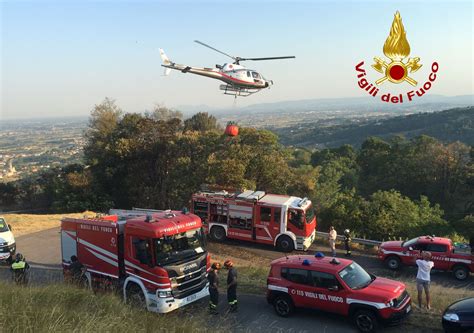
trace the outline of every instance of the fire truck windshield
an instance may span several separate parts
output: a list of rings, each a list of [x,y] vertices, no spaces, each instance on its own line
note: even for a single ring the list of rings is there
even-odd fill
[[[154,243],[156,259],[156,264],[161,266],[193,257],[206,251],[205,237],[202,229],[195,229],[171,236],[167,236],[158,239],[154,239]]]
[[[314,210],[312,204],[306,209],[305,215],[306,223],[310,224],[313,220],[315,216]]]
[[[367,287],[375,278],[368,273],[360,266],[357,263],[353,262],[345,268],[339,272],[339,275],[344,281],[351,289],[361,289]]]

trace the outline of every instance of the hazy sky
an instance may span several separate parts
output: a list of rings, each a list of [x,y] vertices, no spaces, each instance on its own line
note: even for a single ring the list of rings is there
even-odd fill
[[[302,1],[211,1],[0,1],[1,18],[1,104],[0,119],[27,117],[71,115],[88,115],[93,107],[107,96],[115,99],[124,110],[134,112],[151,109],[156,102],[171,107],[202,104],[220,107],[232,107],[233,97],[223,95],[218,88],[222,82],[175,71],[164,78],[158,48],[163,48],[171,59],[178,63],[208,67],[228,62],[227,58],[193,42],[196,38],[233,55],[248,57],[295,55],[297,59],[289,60],[242,63],[276,82],[273,87],[250,97],[237,99],[237,105],[300,99],[367,96],[357,85],[355,65],[364,59],[370,80],[374,81],[381,76],[369,67],[374,56],[384,57],[382,49],[396,11],[400,11],[411,48],[411,56],[420,56],[423,67],[413,75],[421,83],[428,77],[431,63],[436,60],[440,65],[438,77],[431,90],[430,94],[459,95],[473,93],[473,1]],[[411,87],[404,83],[389,89],[406,91]]]

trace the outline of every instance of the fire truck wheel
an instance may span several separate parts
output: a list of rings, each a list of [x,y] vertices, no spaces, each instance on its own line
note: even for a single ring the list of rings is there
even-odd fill
[[[213,240],[221,242],[225,240],[226,238],[225,228],[218,226],[213,226],[210,233],[211,237]]]
[[[292,239],[288,236],[280,236],[278,239],[277,243],[277,247],[280,251],[285,252],[292,252],[294,249],[294,243]]]
[[[145,297],[140,287],[134,283],[131,283],[131,284],[127,286],[127,303],[134,307],[140,308],[142,309],[146,309],[146,302]]]
[[[469,275],[469,270],[464,266],[460,265],[453,267],[453,272],[454,276],[456,279],[461,281],[466,280]]]
[[[377,330],[378,324],[377,319],[375,315],[372,311],[363,309],[355,312],[353,318],[355,324],[359,330],[359,331],[368,333],[370,332],[374,332]]]
[[[388,268],[392,270],[396,270],[400,268],[400,259],[396,256],[389,256],[385,261],[386,264]]]
[[[276,296],[273,302],[274,308],[277,315],[284,317],[288,317],[293,312],[294,308],[293,302],[292,301],[290,297],[286,295],[279,295],[277,296]]]

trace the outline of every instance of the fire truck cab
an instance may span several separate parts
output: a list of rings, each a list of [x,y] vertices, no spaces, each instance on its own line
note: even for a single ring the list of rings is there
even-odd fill
[[[315,239],[316,219],[311,201],[307,198],[302,198],[284,195],[268,194],[262,191],[247,190],[243,192],[230,193],[226,191],[202,191],[192,195],[191,211],[201,217],[205,229],[213,240],[222,241],[227,238],[236,239],[272,245],[285,252],[290,252],[294,250],[307,250]]]
[[[111,210],[108,216],[81,219],[65,218],[61,221],[62,262],[65,275],[68,276],[71,256],[75,255],[86,270],[82,280],[91,288],[103,287],[122,290],[125,301],[144,307],[153,312],[163,313],[171,311],[202,298],[208,295],[207,275],[210,268],[210,259],[206,249],[205,237],[200,218],[187,212],[171,211],[133,210]]]

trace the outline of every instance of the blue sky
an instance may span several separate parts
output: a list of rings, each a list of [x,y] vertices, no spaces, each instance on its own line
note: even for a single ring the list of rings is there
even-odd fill
[[[171,107],[202,104],[219,107],[233,106],[233,98],[222,95],[218,89],[220,82],[174,71],[169,77],[163,77],[158,49],[162,47],[173,61],[196,66],[211,66],[229,61],[225,57],[193,42],[196,38],[233,55],[248,57],[295,55],[297,59],[289,60],[244,63],[276,82],[273,87],[250,97],[237,99],[237,105],[300,99],[367,96],[358,88],[354,66],[364,59],[370,80],[375,81],[380,75],[369,68],[374,56],[383,57],[382,46],[387,37],[396,10],[400,11],[411,48],[411,56],[420,56],[423,66],[414,76],[422,83],[429,74],[430,64],[434,61],[441,63],[438,77],[430,94],[459,95],[473,93],[473,1],[240,1],[197,1],[1,1],[1,118],[71,115],[88,115],[93,106],[107,97],[114,98],[125,111],[136,112],[151,109],[156,102]],[[405,91],[410,88],[404,83],[389,89]]]

